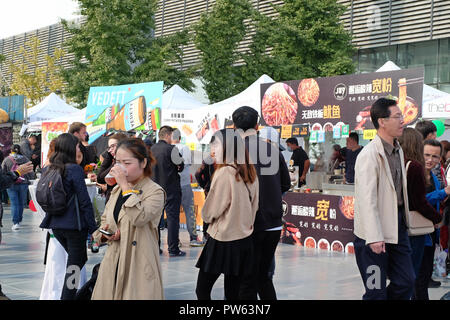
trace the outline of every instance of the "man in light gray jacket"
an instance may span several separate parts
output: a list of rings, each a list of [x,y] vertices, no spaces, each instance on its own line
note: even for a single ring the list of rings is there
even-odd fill
[[[373,104],[370,112],[372,121],[377,131],[377,135],[360,153],[356,161],[355,170],[355,207],[354,230],[356,237],[354,244],[356,260],[366,291],[362,299],[369,300],[409,300],[413,292],[415,277],[411,256],[411,250],[405,222],[405,214],[408,210],[407,186],[403,152],[397,140],[402,135],[404,123],[402,113],[394,100],[380,98]],[[387,277],[390,281],[390,285],[386,286]]]

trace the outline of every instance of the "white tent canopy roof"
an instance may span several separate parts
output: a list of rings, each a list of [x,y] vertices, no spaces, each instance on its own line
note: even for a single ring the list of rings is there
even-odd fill
[[[256,110],[260,113],[260,85],[266,83],[271,83],[275,81],[267,75],[263,75],[253,83],[246,89],[240,93],[236,95],[222,101],[209,105],[213,108],[221,107],[228,107],[234,109],[236,109],[242,106],[249,106]]]
[[[28,110],[28,122],[41,121],[50,120],[55,118],[60,117],[79,111],[78,109],[68,104],[55,93],[51,93],[51,94],[38,104]]]
[[[168,90],[163,94],[162,105],[162,109],[193,109],[206,106],[206,105],[200,102],[193,97],[187,92],[177,85],[174,85]]]
[[[31,122],[26,125],[23,125],[22,130],[27,129],[28,133],[29,132],[41,131],[42,127],[42,122],[66,122],[70,123],[77,122],[83,122],[84,124],[86,112],[86,108],[85,108],[81,110],[75,108],[76,110],[75,112],[56,118],[48,120],[38,121]]]

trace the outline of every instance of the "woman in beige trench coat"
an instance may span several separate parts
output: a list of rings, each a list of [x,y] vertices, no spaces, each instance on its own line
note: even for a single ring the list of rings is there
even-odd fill
[[[107,230],[115,234],[111,236],[104,235],[97,230],[94,234],[95,240],[108,243],[108,247],[100,267],[99,273],[92,296],[92,300],[137,300],[164,299],[158,240],[158,227],[165,201],[165,194],[162,188],[151,180],[151,166],[153,158],[148,154],[142,139],[126,139],[118,145],[116,153],[116,165],[110,170],[118,185],[113,190],[102,217],[100,229]]]

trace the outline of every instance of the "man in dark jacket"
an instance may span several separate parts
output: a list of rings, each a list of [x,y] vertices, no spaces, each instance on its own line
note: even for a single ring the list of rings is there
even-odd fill
[[[159,132],[159,141],[151,147],[151,151],[156,161],[153,171],[152,180],[161,186],[165,190],[167,198],[165,207],[165,211],[167,216],[168,240],[168,250],[171,257],[183,256],[186,254],[179,249],[179,222],[181,199],[181,193],[180,178],[178,173],[184,169],[184,165],[182,157],[179,153],[175,146],[171,145],[172,128],[168,126],[162,126]]]
[[[257,172],[259,183],[259,208],[257,212],[252,236],[255,249],[254,272],[243,280],[240,293],[240,298],[257,300],[257,293],[261,300],[276,300],[276,294],[272,280],[269,276],[269,272],[280,237],[282,228],[282,194],[290,189],[290,178],[287,166],[280,150],[270,143],[259,138],[257,131],[258,127],[258,112],[250,107],[245,106],[237,109],[232,116],[235,128],[240,129],[250,156],[250,160],[254,165]]]
[[[78,138],[80,142],[79,148],[83,155],[83,158],[80,164],[84,171],[85,165],[92,163],[96,163],[98,159],[96,155],[95,148],[90,148],[85,145],[88,139],[88,135],[86,129],[86,125],[80,122],[75,122],[70,125],[68,132]]]
[[[31,161],[26,163],[19,166],[15,172],[2,172],[0,169],[0,192],[7,189],[8,188],[21,176],[29,173],[33,171],[33,165]],[[6,300],[8,299],[3,293],[1,289],[1,284],[0,287],[0,300]],[[0,229],[0,244],[2,239],[1,228]],[[1,216],[0,218],[0,225],[1,223]]]

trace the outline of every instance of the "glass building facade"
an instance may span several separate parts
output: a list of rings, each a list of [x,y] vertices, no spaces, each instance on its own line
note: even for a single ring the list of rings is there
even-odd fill
[[[426,41],[363,49],[359,49],[355,59],[357,63],[357,71],[361,73],[373,72],[380,68],[386,61],[390,60],[403,69],[408,68],[424,67],[425,71],[424,83],[440,90],[450,93],[450,38]]]

